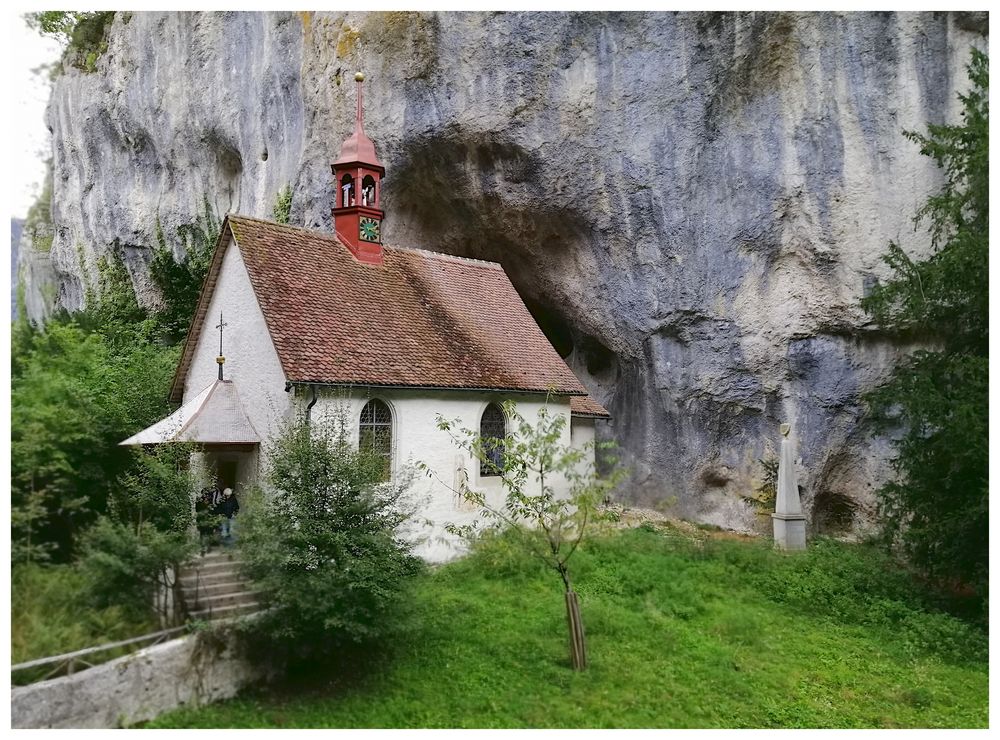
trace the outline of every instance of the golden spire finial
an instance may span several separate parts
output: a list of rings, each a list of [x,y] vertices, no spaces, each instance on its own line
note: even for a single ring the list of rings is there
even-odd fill
[[[355,80],[358,82],[363,82],[365,78],[364,74],[361,72],[357,72],[355,75]]]

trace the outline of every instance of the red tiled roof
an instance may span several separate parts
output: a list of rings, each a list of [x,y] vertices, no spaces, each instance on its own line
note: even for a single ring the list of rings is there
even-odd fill
[[[587,394],[586,396],[574,396],[570,398],[571,415],[593,417],[610,418],[609,412],[600,404]]]
[[[498,264],[418,250],[385,247],[383,265],[360,264],[333,235],[236,215],[227,216],[219,244],[225,244],[226,229],[230,230],[241,253],[286,377],[291,382],[517,390],[584,396],[586,391],[545,337]],[[172,396],[178,400],[183,392],[183,382],[221,265],[221,250],[217,248],[175,379]]]

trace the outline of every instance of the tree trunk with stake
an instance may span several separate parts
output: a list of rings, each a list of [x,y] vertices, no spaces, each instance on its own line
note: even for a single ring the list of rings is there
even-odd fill
[[[565,586],[565,599],[569,632],[571,661],[574,670],[581,671],[585,670],[587,666],[586,640],[577,593],[572,588],[568,571],[564,563],[560,563],[558,569]]]

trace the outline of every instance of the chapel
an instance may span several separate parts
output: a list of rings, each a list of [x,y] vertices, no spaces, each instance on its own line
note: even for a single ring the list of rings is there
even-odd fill
[[[414,493],[430,526],[420,533],[419,555],[436,562],[455,556],[457,543],[445,533],[444,524],[471,521],[476,515],[454,492],[465,484],[492,496],[502,496],[500,480],[490,463],[471,459],[436,423],[439,414],[489,438],[503,438],[509,429],[502,402],[513,401],[519,414],[531,422],[542,408],[567,416],[564,444],[582,447],[595,438],[595,423],[610,416],[589,394],[543,334],[499,264],[383,243],[381,183],[386,171],[363,127],[363,76],[358,73],[356,124],[331,166],[334,179],[333,232],[311,230],[235,214],[226,215],[173,382],[171,399],[182,405],[171,415],[120,444],[139,445],[186,441],[198,444],[195,464],[203,479],[240,492],[263,480],[269,440],[298,413],[315,423],[345,419],[355,440],[385,458],[385,476],[390,480],[419,461],[435,474],[416,480]]]

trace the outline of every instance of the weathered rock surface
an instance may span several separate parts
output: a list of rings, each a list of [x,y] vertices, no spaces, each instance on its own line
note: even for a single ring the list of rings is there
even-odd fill
[[[859,428],[859,393],[877,383],[903,350],[871,331],[857,305],[866,285],[887,274],[879,259],[890,240],[899,239],[916,255],[927,254],[929,240],[910,223],[917,206],[941,182],[933,164],[900,132],[955,118],[971,45],[986,47],[983,13],[723,13],[451,14],[136,13],[115,18],[109,47],[92,75],[71,71],[56,81],[48,114],[54,149],[54,241],[50,264],[59,304],[72,308],[82,302],[81,271],[117,241],[143,296],[151,296],[144,268],[157,216],[167,232],[194,220],[206,197],[214,208],[268,217],[280,187],[293,186],[292,223],[329,229],[332,186],[329,165],[352,126],[355,70],[366,71],[366,127],[385,165],[386,241],[500,261],[552,340],[615,418],[606,433],[619,441],[634,473],[634,503],[673,504],[676,513],[731,526],[751,526],[755,518],[739,498],[761,479],[758,458],[776,453],[778,421],[791,421],[798,437],[804,505],[816,525],[847,499],[866,512],[873,487],[887,476],[887,442],[867,439]],[[44,295],[36,268],[29,295]]]
[[[23,230],[24,220],[14,218],[10,219],[11,227],[11,317],[17,319],[16,292],[18,279],[17,275],[18,267],[18,259],[19,245]]]

